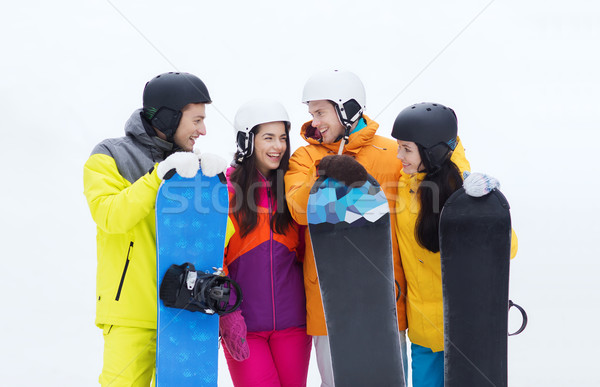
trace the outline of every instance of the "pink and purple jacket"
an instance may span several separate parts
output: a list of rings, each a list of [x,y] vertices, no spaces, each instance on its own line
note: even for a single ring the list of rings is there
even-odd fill
[[[295,327],[306,327],[306,303],[304,289],[302,264],[304,243],[304,230],[293,221],[285,234],[277,234],[270,229],[270,219],[277,207],[274,199],[269,200],[270,189],[266,180],[259,174],[261,182],[258,192],[257,214],[258,218],[257,226],[242,239],[239,226],[234,216],[229,214],[235,230],[225,251],[224,262],[225,273],[238,283],[242,289],[243,299],[241,307],[248,331],[257,332],[279,330]],[[230,168],[227,173],[230,200],[235,192],[229,178],[235,168]]]

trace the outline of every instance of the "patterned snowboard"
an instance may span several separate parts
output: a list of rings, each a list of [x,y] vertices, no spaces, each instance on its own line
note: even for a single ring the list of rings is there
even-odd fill
[[[164,181],[158,192],[156,203],[156,217],[158,294],[163,276],[168,268],[173,264],[193,263],[198,271],[214,272],[213,267],[222,267],[228,211],[228,193],[223,175],[208,178],[199,171],[195,178],[183,178],[176,174],[171,179]],[[218,316],[167,307],[158,298],[158,323],[156,357],[156,387],[175,386],[217,386],[218,364]]]
[[[350,188],[331,178],[321,177],[315,183],[309,197],[307,212],[308,222],[324,309],[331,354],[335,385],[340,386],[405,386],[398,332],[389,208],[387,200],[377,181],[370,176],[368,181],[361,187]]]

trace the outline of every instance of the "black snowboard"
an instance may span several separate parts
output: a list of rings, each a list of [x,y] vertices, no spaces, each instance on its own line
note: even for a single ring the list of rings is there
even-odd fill
[[[355,386],[405,386],[398,331],[389,208],[386,198],[378,183],[371,177],[363,186],[351,189],[336,180],[321,177],[314,185],[309,198],[307,213],[310,233],[323,303],[331,354],[335,385],[340,387]]]
[[[447,200],[440,217],[440,241],[444,308],[445,366],[445,386],[494,386],[499,387],[507,385],[507,357],[509,272],[511,241],[511,221],[508,201],[498,189],[480,198],[469,197],[462,188]]]

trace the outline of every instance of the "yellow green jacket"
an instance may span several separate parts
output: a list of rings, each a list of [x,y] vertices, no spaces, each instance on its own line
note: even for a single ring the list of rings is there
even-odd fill
[[[407,284],[406,305],[408,324],[408,336],[412,343],[432,349],[435,353],[444,349],[443,324],[443,304],[440,254],[432,252],[420,246],[415,237],[415,227],[420,207],[416,193],[425,176],[424,172],[411,175],[402,175],[399,181],[396,202],[396,231],[402,264]],[[461,171],[470,170],[470,163],[466,160],[462,144],[460,140],[451,158]],[[511,258],[516,255],[517,241],[516,236],[513,231],[513,242],[511,248]]]
[[[97,258],[96,323],[100,328],[105,324],[156,329],[156,251],[155,228],[155,200],[161,181],[155,170],[148,172],[157,163],[163,160],[172,150],[172,145],[149,134],[137,110],[131,117],[125,127],[126,137],[105,140],[96,146],[85,164],[83,173],[84,191],[92,217],[97,227]]]

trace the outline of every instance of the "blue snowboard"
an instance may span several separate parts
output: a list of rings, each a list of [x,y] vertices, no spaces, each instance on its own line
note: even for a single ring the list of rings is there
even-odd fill
[[[213,267],[222,267],[228,212],[228,193],[223,174],[210,178],[202,175],[200,170],[195,178],[183,178],[176,174],[170,179],[163,182],[158,192],[156,203],[157,271],[157,295],[164,274],[172,264],[180,265],[190,261],[198,271],[214,272]],[[217,386],[218,364],[218,316],[167,307],[158,299],[158,317],[156,359],[156,387],[175,386]]]
[[[377,181],[370,176],[368,181],[361,187],[350,188],[331,178],[320,177],[314,184],[308,201],[307,216],[324,310],[331,354],[335,386],[405,386],[398,330],[389,207],[387,200]]]

